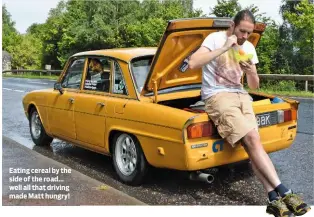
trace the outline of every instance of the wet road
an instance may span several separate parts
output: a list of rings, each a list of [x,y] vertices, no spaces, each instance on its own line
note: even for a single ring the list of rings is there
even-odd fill
[[[209,185],[204,183],[191,181],[187,179],[186,173],[168,170],[157,169],[153,169],[146,183],[139,187],[131,187],[118,182],[112,167],[110,158],[72,145],[55,139],[50,147],[34,147],[29,133],[28,122],[23,112],[22,103],[23,96],[29,91],[34,90],[53,87],[53,81],[28,79],[5,78],[2,80],[3,102],[2,112],[3,116],[3,135],[13,139],[26,146],[42,154],[69,166],[88,176],[92,177],[136,198],[148,204],[155,205],[258,205],[266,205],[266,196],[261,185],[252,173],[249,165],[244,163],[221,167],[212,171],[215,175],[215,182]],[[301,103],[299,109],[299,124],[297,136],[291,148],[285,150],[270,154],[279,175],[283,183],[304,197],[309,204],[314,204],[314,181],[313,160],[314,156],[313,131],[313,99],[298,99]]]

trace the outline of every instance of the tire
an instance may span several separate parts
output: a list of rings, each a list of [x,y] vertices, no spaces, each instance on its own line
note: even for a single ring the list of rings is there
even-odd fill
[[[52,142],[53,138],[47,135],[45,130],[40,119],[40,117],[36,109],[34,107],[32,110],[31,108],[29,122],[30,132],[33,142],[38,146],[48,146]]]
[[[118,133],[114,135],[112,142],[113,148],[112,154],[113,166],[120,180],[125,183],[129,185],[133,185],[134,186],[142,184],[148,172],[149,166],[148,162],[147,162],[139,142],[135,136],[125,133]]]

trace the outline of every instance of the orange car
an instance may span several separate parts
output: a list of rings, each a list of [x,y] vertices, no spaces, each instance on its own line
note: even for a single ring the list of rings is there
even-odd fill
[[[218,135],[215,127],[204,111],[204,103],[201,99],[200,92],[202,76],[202,69],[192,70],[187,67],[187,59],[201,44],[207,35],[213,32],[223,30],[228,27],[228,19],[201,18],[174,20],[169,22],[158,48],[137,48],[98,50],[79,53],[70,57],[53,89],[34,91],[26,95],[23,100],[24,111],[30,122],[30,132],[35,145],[49,145],[53,138],[58,138],[93,151],[112,156],[114,167],[120,179],[127,184],[140,184],[144,179],[150,165],[161,168],[167,168],[191,172],[191,178],[212,181],[212,175],[203,173],[205,169],[249,159],[241,144],[233,149]],[[278,99],[273,96],[259,93],[250,92],[259,127],[259,131],[265,150],[269,153],[289,147],[296,136],[298,101],[286,99],[274,102]],[[256,46],[265,27],[262,23],[257,25],[249,40]]]

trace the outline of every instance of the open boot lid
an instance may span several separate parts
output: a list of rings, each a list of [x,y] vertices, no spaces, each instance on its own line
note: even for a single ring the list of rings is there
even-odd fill
[[[192,70],[188,68],[188,57],[199,48],[206,37],[213,32],[226,30],[230,26],[231,18],[192,18],[190,19],[181,19],[169,21],[166,29],[161,40],[151,66],[150,71],[146,80],[144,87],[141,92],[141,95],[155,95],[155,101],[157,101],[158,91],[182,86],[199,87],[202,81],[202,69],[194,69]],[[255,28],[248,40],[255,46],[256,46],[260,39],[261,35],[265,29],[266,25],[262,23],[256,23]]]

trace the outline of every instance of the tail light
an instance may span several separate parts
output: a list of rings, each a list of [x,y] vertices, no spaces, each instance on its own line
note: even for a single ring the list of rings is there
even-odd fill
[[[293,109],[291,110],[280,110],[276,111],[278,112],[278,123],[289,122],[287,121],[297,120],[297,110]]]
[[[213,122],[209,121],[205,122],[204,122],[192,124],[187,127],[187,133],[188,139],[191,139],[204,137],[208,137],[215,134],[216,130],[215,126],[214,126]]]

